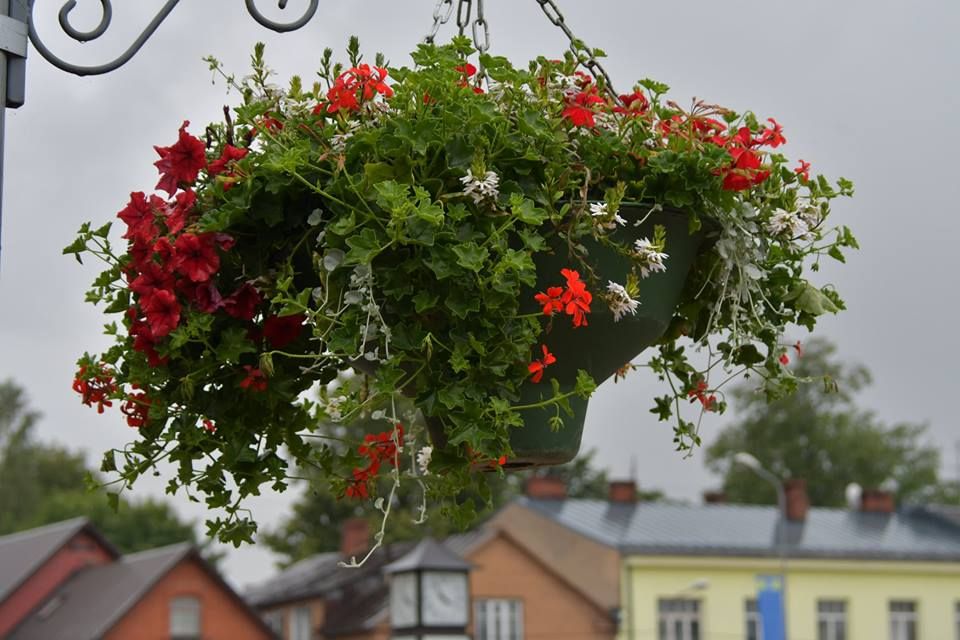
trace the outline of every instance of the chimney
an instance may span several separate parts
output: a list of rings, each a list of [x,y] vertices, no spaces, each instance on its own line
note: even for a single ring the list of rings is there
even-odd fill
[[[345,520],[341,526],[341,546],[340,551],[343,556],[347,558],[360,555],[366,552],[370,547],[370,530],[368,521],[364,518],[356,517]]]
[[[527,480],[525,487],[525,492],[528,497],[536,499],[557,500],[566,499],[567,489],[565,482],[560,478],[549,476],[533,476]]]
[[[611,503],[635,503],[637,499],[637,490],[636,483],[632,480],[628,481],[610,481],[608,487],[608,498]]]
[[[705,504],[727,504],[727,495],[721,490],[713,490],[703,492],[703,500]]]
[[[893,492],[880,489],[863,489],[860,508],[862,512],[892,514],[895,510],[895,500]]]
[[[797,522],[801,522],[805,521],[810,505],[807,489],[806,480],[801,478],[792,478],[784,481],[784,487],[786,503],[786,516],[789,521]]]

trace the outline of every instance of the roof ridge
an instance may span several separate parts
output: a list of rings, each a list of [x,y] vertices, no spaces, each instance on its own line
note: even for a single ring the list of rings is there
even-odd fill
[[[128,554],[124,554],[120,559],[122,563],[127,563],[131,561],[137,561],[165,554],[171,554],[189,551],[198,549],[195,544],[188,541],[175,543],[161,547],[152,548]]]
[[[58,522],[48,524],[8,534],[0,537],[0,546],[7,543],[21,541],[28,538],[53,532],[59,530],[68,531],[74,528],[78,530],[92,523],[85,515],[73,518]]]

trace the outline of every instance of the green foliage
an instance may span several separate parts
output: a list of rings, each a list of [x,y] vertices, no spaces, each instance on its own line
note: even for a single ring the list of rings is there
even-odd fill
[[[129,228],[127,253],[114,253],[105,227],[84,226],[66,254],[92,254],[109,264],[86,298],[124,317],[106,330],[117,342],[103,355],[82,358],[83,378],[123,405],[140,437],[106,466],[126,488],[166,458],[177,466],[168,491],[183,489],[223,515],[208,522],[209,532],[236,544],[251,540],[257,526],[245,513],[242,501],[267,486],[283,491],[294,468],[314,470],[330,495],[410,500],[397,494],[400,479],[417,479],[402,490],[416,494],[421,483],[453,522],[465,522],[481,512],[492,490],[478,472],[511,455],[510,431],[523,425],[521,409],[555,409],[552,427],[561,428],[573,396],[590,397],[597,385],[585,372],[565,386],[545,370],[542,401],[519,404],[551,319],[530,311],[540,262],[559,251],[593,294],[593,314],[608,314],[616,299],[594,270],[587,246],[601,246],[623,256],[630,268],[624,292],[637,296],[647,277],[669,268],[670,241],[663,226],[641,241],[619,231],[666,207],[683,209],[691,232],[702,229],[711,237],[689,274],[679,307],[650,367],[669,387],[653,409],[661,419],[674,421],[678,449],[699,444],[697,425],[682,414],[690,397],[700,401],[703,413],[726,408],[709,381],[713,372],[759,374],[769,398],[781,397],[797,386],[793,375],[778,363],[787,324],[813,326],[818,316],[844,307],[835,291],[809,283],[807,264],[857,246],[850,232],[825,226],[831,198],[852,193],[851,184],[808,175],[771,150],[781,143],[779,127],[699,101],[688,111],[662,98],[668,87],[646,79],[619,101],[606,96],[602,84],[575,74],[583,47],[558,61],[540,57],[524,71],[502,58],[483,56],[488,90],[478,92],[463,63],[474,53],[466,37],[444,46],[420,45],[412,55],[414,66],[387,70],[363,65],[356,38],[348,46],[348,70],[323,53],[318,83],[309,89],[297,78],[284,90],[270,83],[262,44],[253,51],[253,72],[237,86],[244,100],[224,121],[207,127],[198,179],[165,173],[162,179],[197,195],[179,226],[172,225],[171,203],[150,201],[147,224]],[[379,412],[397,453],[388,461],[370,453],[370,443],[338,436],[332,426]],[[215,243],[216,274],[191,272],[176,248],[188,235]],[[412,460],[430,438],[436,451],[429,481],[422,478]],[[683,343],[690,341],[711,352],[707,370],[694,368]],[[396,405],[410,397],[425,421],[402,420]],[[267,323],[293,317],[290,339],[278,340]],[[339,391],[329,385],[354,370],[364,375],[363,383]],[[156,270],[166,270],[172,284],[156,283]],[[619,217],[621,204],[635,212],[632,221]],[[402,441],[393,426],[403,421],[408,428]],[[238,299],[256,297],[247,314]],[[135,273],[147,277],[130,290]]]
[[[135,552],[180,542],[196,541],[192,524],[183,521],[175,514],[169,504],[152,499],[119,501],[115,511],[105,498],[103,489],[87,490],[87,485],[100,483],[100,479],[87,468],[83,455],[57,446],[37,442],[33,431],[40,414],[29,409],[23,391],[11,381],[0,383],[0,515],[0,536],[11,533],[80,516],[88,517],[102,534],[122,552]]]
[[[814,340],[804,346],[803,355],[796,363],[796,375],[800,377],[819,377],[822,384],[802,385],[792,396],[769,403],[748,382],[736,389],[734,395],[744,417],[727,428],[707,451],[707,464],[713,471],[724,475],[724,490],[731,501],[751,503],[776,503],[775,493],[767,483],[759,482],[751,471],[729,463],[732,456],[739,451],[749,452],[778,477],[806,478],[811,503],[818,506],[842,506],[845,501],[845,487],[853,481],[866,488],[877,488],[889,480],[896,481],[898,498],[902,500],[952,500],[949,486],[938,481],[939,451],[926,443],[926,425],[904,423],[889,425],[882,422],[870,411],[858,408],[855,394],[870,383],[869,373],[863,366],[846,364],[837,359],[834,346],[823,340]]]

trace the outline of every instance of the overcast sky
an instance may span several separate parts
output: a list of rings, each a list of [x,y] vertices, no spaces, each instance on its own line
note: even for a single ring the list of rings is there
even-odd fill
[[[781,121],[789,142],[784,151],[832,177],[845,176],[856,182],[857,198],[835,203],[833,222],[854,227],[863,248],[844,268],[829,268],[820,274],[846,297],[850,311],[822,322],[818,333],[839,343],[841,356],[867,364],[876,382],[861,400],[884,419],[928,422],[932,440],[942,448],[949,476],[954,474],[958,433],[954,416],[960,343],[955,324],[960,308],[955,274],[960,180],[956,157],[960,144],[960,4],[955,0],[809,0],[802,2],[759,0],[645,2],[641,0],[556,0],[575,32],[591,45],[606,49],[613,82],[624,89],[646,76],[671,84],[673,98],[684,104],[694,96]],[[42,411],[41,437],[87,451],[92,459],[135,436],[116,412],[101,416],[81,405],[70,387],[78,355],[105,347],[100,311],[82,302],[85,289],[100,269],[94,265],[83,268],[59,254],[82,222],[111,220],[133,190],[151,190],[157,181],[153,144],[171,145],[181,120],[190,119],[196,132],[237,99],[213,80],[201,58],[211,53],[242,75],[254,42],[266,41],[268,61],[282,79],[296,73],[310,79],[324,46],[342,50],[350,34],[358,35],[367,52],[383,51],[393,64],[408,64],[408,53],[428,30],[434,0],[323,0],[314,21],[299,32],[279,36],[258,26],[237,0],[183,2],[131,63],[107,76],[80,78],[58,71],[31,50],[27,80],[27,105],[8,112],[0,285],[0,379],[12,378],[27,389],[33,406]],[[691,500],[718,481],[703,469],[702,454],[686,461],[672,451],[670,426],[657,423],[647,411],[657,383],[642,372],[617,385],[605,384],[590,403],[584,448],[597,448],[597,460],[616,477],[626,476],[634,459],[639,484]],[[493,52],[521,62],[540,54],[558,56],[566,46],[562,34],[545,20],[534,0],[486,0]],[[36,13],[48,46],[72,62],[100,63],[123,50],[163,3],[157,0],[115,3],[115,24],[101,40],[80,46],[59,35],[54,21],[61,2],[38,0]],[[261,548],[230,553],[224,568],[235,584],[246,584],[271,575],[271,557]],[[253,503],[260,523],[271,526],[283,513],[293,495],[264,497]],[[98,1],[80,0],[74,25],[88,29],[99,20]],[[175,503],[185,517],[201,520],[205,513],[181,497]],[[734,416],[704,422],[706,443]],[[143,483],[136,494],[162,493],[162,483]],[[263,12],[279,17],[275,1],[260,1]],[[290,0],[288,15],[306,6],[306,0]]]

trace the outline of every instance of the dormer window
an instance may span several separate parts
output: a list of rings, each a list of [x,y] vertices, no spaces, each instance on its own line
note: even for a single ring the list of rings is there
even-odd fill
[[[201,607],[200,600],[193,596],[181,596],[170,600],[170,636],[172,640],[200,640],[201,634]]]

